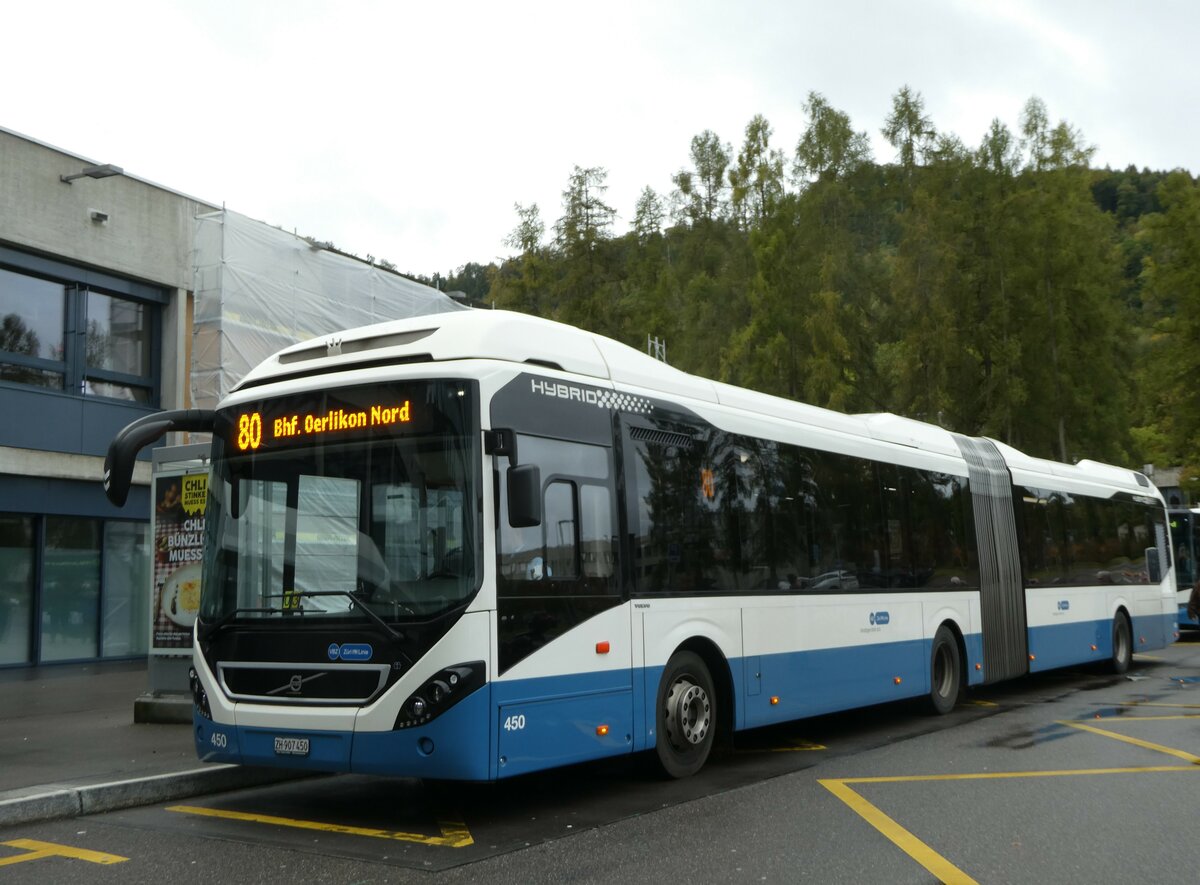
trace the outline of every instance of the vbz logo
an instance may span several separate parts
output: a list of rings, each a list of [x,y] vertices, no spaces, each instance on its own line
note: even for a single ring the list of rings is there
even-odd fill
[[[890,620],[890,615],[888,611],[870,612],[869,621],[872,626],[883,626],[889,624]]]
[[[1060,600],[1057,604],[1057,609],[1064,612],[1070,610],[1070,604],[1068,600]]]

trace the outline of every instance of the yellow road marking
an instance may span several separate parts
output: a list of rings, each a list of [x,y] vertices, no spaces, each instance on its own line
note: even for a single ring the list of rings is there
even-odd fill
[[[1011,772],[993,772],[929,775],[908,775],[835,779],[839,782],[849,784],[896,783],[1005,779],[1022,778],[1033,778],[1098,775],[1200,771],[1200,768],[1192,766],[1164,765],[1158,766],[1121,767],[1078,770],[1042,770]]]
[[[772,752],[793,752],[818,751],[827,749],[826,745],[810,742],[803,740],[795,740],[792,746],[784,747],[772,748]]]
[[[463,821],[438,821],[442,836],[433,836],[335,824],[193,806],[178,805],[167,807],[167,811],[176,812],[310,830],[387,839],[441,847],[464,848],[473,844],[473,838]]]
[[[1132,702],[1128,706],[1145,707],[1159,707],[1185,709],[1200,709],[1200,704],[1175,704],[1147,702]]]
[[[9,847],[26,849],[27,853],[0,858],[0,866],[8,865],[51,857],[65,857],[93,863],[108,865],[128,861],[126,857],[53,843],[26,839],[19,839],[0,843]]]
[[[1200,765],[1200,757],[1185,751],[1175,749],[1103,729],[1080,722],[1062,721],[1060,724],[1097,734],[1147,749],[1183,759],[1195,765]]]
[[[811,742],[801,739],[792,739],[790,745],[771,747],[751,747],[733,750],[737,755],[750,754],[797,752],[819,751],[829,749],[825,745]]]
[[[1000,706],[995,702],[979,699],[975,699],[964,702],[963,706],[995,707]]]
[[[1200,713],[1193,713],[1191,714],[1159,715],[1137,716],[1129,716],[1125,715],[1117,716],[1111,716],[1100,718],[1100,721],[1117,722],[1125,721],[1136,722],[1164,721],[1175,720],[1191,720],[1200,719]]]
[[[774,753],[818,751],[828,749],[825,745],[814,743],[800,739],[794,739],[790,746],[773,747],[769,747],[764,750],[751,750],[746,752],[770,752]]]
[[[918,839],[875,806],[846,785],[848,780],[819,780],[818,782],[840,799],[897,846],[946,885],[979,885],[976,881]]]
[[[1123,774],[1200,772],[1200,757],[1190,753],[1117,733],[1082,722],[1060,721],[1060,724],[1186,760],[1190,764],[1186,766],[1162,766],[1014,772],[995,772],[931,775],[913,775],[828,779],[819,779],[818,783],[826,788],[945,885],[979,885],[969,875],[955,866],[853,789],[850,784],[869,784],[1012,779]],[[1146,721],[1197,719],[1196,713],[1166,716],[1118,717],[1123,720]],[[1194,708],[1198,705],[1148,704],[1140,706],[1153,706]]]
[[[1200,766],[1155,766],[1148,767],[1045,771],[968,773],[963,774],[925,775],[824,779],[817,781],[836,796],[945,885],[977,885],[977,881],[955,866],[851,788],[849,784],[902,783],[1056,777],[1164,772],[1200,772]]]

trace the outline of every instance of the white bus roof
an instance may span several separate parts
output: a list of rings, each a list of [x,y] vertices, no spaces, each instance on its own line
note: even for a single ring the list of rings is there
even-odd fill
[[[911,448],[961,457],[952,434],[944,428],[888,413],[849,415],[690,375],[616,341],[565,324],[513,312],[497,310],[468,310],[435,314],[360,327],[303,342],[284,348],[253,369],[233,390],[288,377],[347,370],[362,366],[406,362],[487,359],[558,370],[648,392],[705,402]],[[1010,467],[1029,476],[1043,475],[1145,488],[1146,495],[1159,495],[1151,483],[1135,471],[1091,461],[1070,465],[1032,457],[993,439]]]

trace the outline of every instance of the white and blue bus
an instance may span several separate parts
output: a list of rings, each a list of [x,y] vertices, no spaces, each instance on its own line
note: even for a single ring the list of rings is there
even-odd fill
[[[212,411],[167,412],[131,424],[110,447],[105,487],[123,503],[136,450],[169,430],[210,430],[213,440],[201,606],[195,627],[193,682],[196,751],[207,761],[485,781],[581,761],[648,751],[676,778],[699,771],[715,741],[736,731],[904,698],[924,698],[935,713],[950,711],[965,689],[1052,668],[1096,662],[1123,672],[1135,652],[1163,647],[1176,639],[1176,592],[1164,504],[1153,484],[1135,471],[1086,461],[1070,466],[1029,457],[1005,445],[890,415],[840,414],[690,376],[614,341],[557,323],[499,311],[467,311],[367,327],[289,347],[256,368]]]
[[[1187,606],[1191,591],[1200,574],[1196,567],[1196,557],[1200,550],[1200,507],[1173,507],[1168,510],[1168,517],[1175,562],[1174,570],[1177,590],[1178,622],[1181,627],[1200,628],[1200,621],[1190,618],[1187,613]]]

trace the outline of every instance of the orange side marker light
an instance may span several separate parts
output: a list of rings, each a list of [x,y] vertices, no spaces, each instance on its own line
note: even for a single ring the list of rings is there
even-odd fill
[[[608,735],[609,731],[609,725],[603,724],[596,727],[596,734],[601,737]]]
[[[902,681],[901,677],[896,676],[898,677],[894,677],[894,684],[896,685],[900,685]]]
[[[776,696],[770,696],[770,704],[773,706],[779,704],[780,697]]]
[[[597,654],[608,654],[610,651],[610,641],[601,641],[596,643],[595,650]]]

